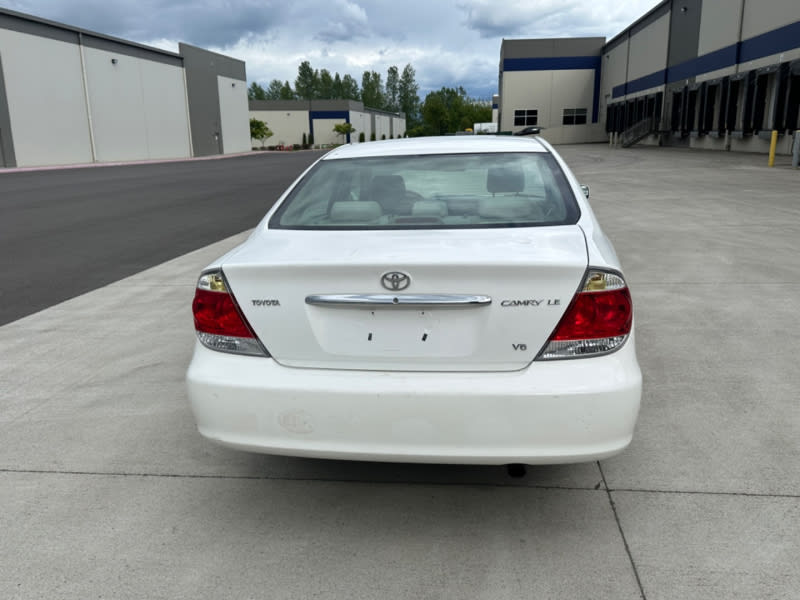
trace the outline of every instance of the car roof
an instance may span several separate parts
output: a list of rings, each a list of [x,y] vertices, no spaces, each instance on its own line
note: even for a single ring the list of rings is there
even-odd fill
[[[507,136],[473,135],[471,136],[450,136],[410,138],[343,145],[324,155],[323,160],[372,157],[412,155],[446,154],[467,153],[472,154],[514,152],[538,152],[545,153],[549,150],[535,138],[526,138]]]

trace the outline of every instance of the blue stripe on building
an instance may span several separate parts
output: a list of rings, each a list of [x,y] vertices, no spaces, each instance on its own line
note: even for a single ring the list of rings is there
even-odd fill
[[[791,50],[800,46],[800,21],[796,22],[749,39],[741,42],[739,57],[739,62],[745,62]]]
[[[598,123],[600,88],[600,73],[602,61],[600,56],[579,56],[575,57],[552,57],[530,58],[511,58],[503,60],[503,72],[518,71],[541,71],[564,70],[594,70],[595,74],[593,103],[592,108],[592,123]]]
[[[592,69],[599,69],[601,62],[601,56],[580,56],[576,57],[555,57],[533,58],[518,58],[504,59],[503,64],[503,71],[526,71],[549,70],[569,70]]]
[[[612,87],[612,97],[615,98],[659,86],[665,83],[671,83],[757,59],[777,54],[800,47],[800,21],[788,25],[723,48],[631,81]]]
[[[314,136],[314,128],[313,123],[315,119],[344,119],[345,123],[350,123],[350,111],[316,110],[317,111],[311,110],[309,113],[309,130],[311,135]],[[351,143],[350,134],[347,134],[347,143]]]

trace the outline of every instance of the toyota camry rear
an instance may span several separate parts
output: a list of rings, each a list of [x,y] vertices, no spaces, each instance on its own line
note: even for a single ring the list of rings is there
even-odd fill
[[[579,462],[611,456],[631,442],[640,401],[641,376],[635,353],[632,299],[618,260],[572,173],[553,149],[540,139],[476,136],[472,138],[426,138],[343,146],[321,158],[286,191],[246,242],[206,268],[199,277],[193,305],[197,342],[187,378],[191,403],[201,435],[226,446],[255,452],[341,459],[482,464]]]

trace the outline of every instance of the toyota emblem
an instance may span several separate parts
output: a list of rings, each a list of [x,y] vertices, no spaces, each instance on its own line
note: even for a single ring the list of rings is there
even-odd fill
[[[409,287],[411,281],[410,276],[404,273],[396,271],[392,271],[383,274],[381,278],[381,283],[386,290],[397,291],[403,290]]]

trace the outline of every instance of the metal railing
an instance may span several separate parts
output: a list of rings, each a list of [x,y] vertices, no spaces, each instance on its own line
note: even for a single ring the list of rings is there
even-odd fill
[[[651,116],[636,123],[632,126],[624,131],[620,135],[620,140],[621,146],[626,148],[631,146],[655,131],[654,126],[654,120]]]

